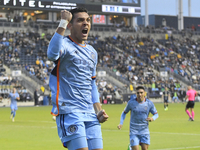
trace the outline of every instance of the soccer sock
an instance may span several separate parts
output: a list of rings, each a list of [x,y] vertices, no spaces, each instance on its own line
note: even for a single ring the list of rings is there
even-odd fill
[[[166,106],[168,107],[168,103]]]
[[[164,103],[164,108],[166,108],[166,105]]]
[[[11,116],[13,113],[13,111],[11,111]]]
[[[189,110],[186,110],[186,112],[191,119],[191,115],[189,111]]]
[[[16,111],[13,111],[13,119],[15,117],[16,113]]]
[[[194,111],[192,111],[192,117],[194,120],[194,115],[195,115]]]

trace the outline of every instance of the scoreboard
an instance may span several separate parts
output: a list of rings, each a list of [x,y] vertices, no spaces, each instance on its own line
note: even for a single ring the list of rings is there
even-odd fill
[[[140,0],[118,0],[121,2],[112,2],[104,0],[99,1],[91,0],[43,0],[0,0],[0,7],[10,8],[19,9],[29,9],[40,10],[55,11],[59,11],[62,9],[70,10],[77,7],[84,7],[90,12],[88,13],[108,14],[114,14],[133,15],[131,16],[140,15],[141,13]]]

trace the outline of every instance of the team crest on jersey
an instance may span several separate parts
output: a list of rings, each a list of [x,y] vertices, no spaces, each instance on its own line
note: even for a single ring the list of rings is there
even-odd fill
[[[71,125],[68,127],[68,131],[71,135],[72,134],[76,133],[78,129],[77,125]]]
[[[78,54],[80,53],[76,50],[75,53]]]
[[[131,143],[134,143],[134,140],[132,138]]]
[[[147,110],[147,106],[145,106],[145,110]]]
[[[94,53],[92,52],[91,51],[91,56],[94,61],[96,61],[96,57]]]

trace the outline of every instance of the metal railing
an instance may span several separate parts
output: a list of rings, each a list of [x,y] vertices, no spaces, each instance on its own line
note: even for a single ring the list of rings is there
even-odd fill
[[[0,27],[12,27],[17,28],[21,27],[21,23],[7,22],[0,22]]]
[[[92,25],[91,27],[91,31],[104,32],[118,32],[135,33],[139,33],[156,34],[168,34],[168,31],[164,29],[154,28],[156,29],[150,28],[151,29],[145,28],[138,28],[137,31],[133,28],[129,28],[125,27],[119,28],[111,26],[96,26]],[[47,24],[48,23],[44,23],[30,22],[32,23],[27,23],[23,24],[24,27],[28,27],[42,29],[47,29],[45,30],[52,29],[56,29],[58,25],[58,23],[51,23],[51,22]],[[173,29],[172,34],[184,35],[186,34],[195,35],[200,35],[200,31],[196,31],[186,30],[184,31],[174,30]],[[22,27],[22,25],[21,23],[9,22],[0,22],[0,27],[10,27],[17,28]]]

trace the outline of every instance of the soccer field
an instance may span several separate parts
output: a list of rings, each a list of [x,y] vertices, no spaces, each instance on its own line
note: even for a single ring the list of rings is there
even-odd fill
[[[15,122],[13,123],[10,118],[10,108],[0,107],[0,149],[3,150],[60,150],[64,149],[61,143],[57,134],[56,123],[52,120],[52,116],[50,114],[51,106],[44,107],[19,107],[16,114]],[[200,103],[195,104],[195,122],[188,121],[188,117],[184,110],[185,108],[185,104],[169,104],[169,110],[164,112],[163,104],[159,103],[155,105],[158,111],[159,117],[155,122],[149,122],[150,126],[151,144],[149,148],[151,150],[183,150],[181,149],[194,150],[192,149],[200,150]],[[117,130],[117,125],[119,124],[120,118],[121,113],[125,106],[125,104],[120,105],[104,105],[102,106],[106,111],[109,116],[109,120],[105,123],[102,124],[102,129],[104,144],[104,150],[127,150],[128,145],[129,141],[129,113],[126,118],[122,130]]]

